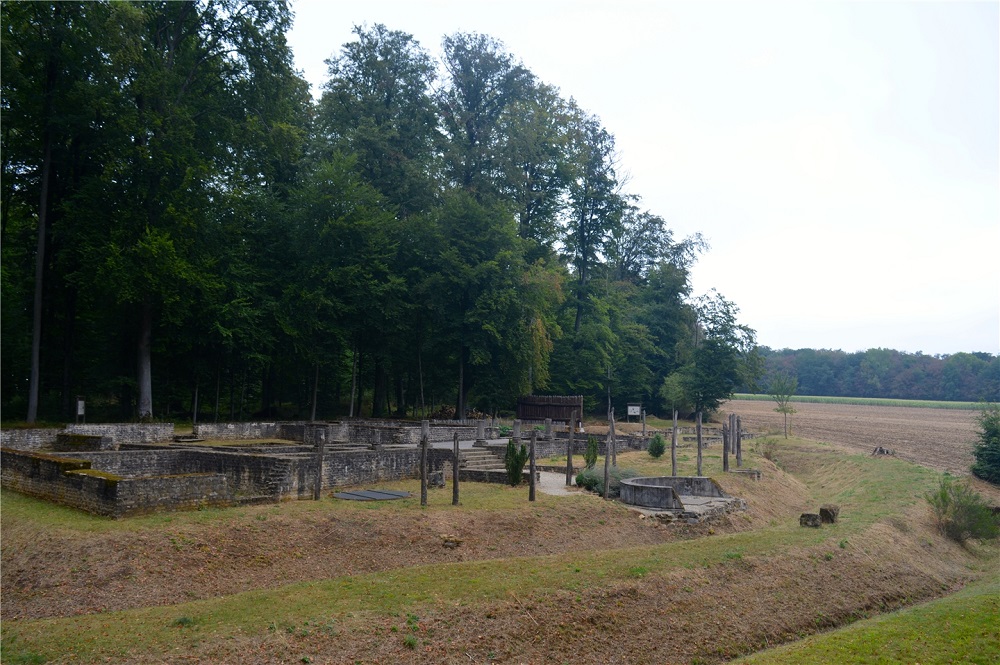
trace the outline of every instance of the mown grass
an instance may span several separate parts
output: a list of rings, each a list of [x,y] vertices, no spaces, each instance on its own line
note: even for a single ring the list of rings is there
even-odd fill
[[[231,521],[250,518],[261,519],[271,515],[282,515],[292,518],[313,513],[398,511],[407,512],[418,512],[430,510],[453,511],[529,510],[527,484],[514,488],[508,486],[466,482],[460,485],[461,506],[452,506],[452,491],[431,490],[428,494],[428,508],[420,507],[418,481],[410,480],[370,483],[364,487],[408,491],[412,496],[400,500],[363,502],[334,500],[317,502],[309,501],[294,501],[277,504],[242,507],[214,508],[185,512],[160,513],[118,520],[94,515],[10,491],[0,492],[0,509],[6,522],[31,522],[44,528],[84,532],[135,531],[222,521]],[[560,499],[539,493],[535,506],[543,506]]]
[[[790,398],[790,402],[838,404],[870,406],[950,409],[965,410],[977,410],[982,408],[982,403],[973,402],[895,399],[883,398],[839,397],[795,395]],[[732,400],[763,401],[774,401],[769,395],[756,394],[733,394]]]
[[[737,662],[743,665],[767,664],[772,665],[826,665],[830,663],[851,663],[859,665],[894,663],[962,663],[990,665],[1000,662],[1000,570],[992,578],[973,584],[950,596],[890,614],[862,621],[831,632],[812,636],[791,644],[760,652]]]
[[[516,593],[521,597],[612,585],[640,576],[664,575],[681,568],[703,567],[822,545],[834,550],[880,519],[901,514],[936,485],[936,473],[898,460],[845,455],[823,445],[791,438],[782,441],[777,452],[782,465],[808,485],[816,503],[833,502],[842,505],[841,522],[819,530],[799,528],[796,520],[783,520],[768,528],[659,545],[543,556],[420,566],[364,575],[349,576],[169,606],[56,619],[5,621],[3,639],[4,662],[39,662],[72,654],[83,662],[139,654],[181,653],[206,640],[221,640],[266,632],[269,626],[319,625],[351,616],[378,619],[410,612],[463,607],[477,612]],[[450,492],[431,493],[431,505],[422,509],[417,498],[385,502],[307,501],[265,506],[155,516],[118,521],[97,518],[7,492],[3,494],[4,519],[29,520],[57,528],[89,530],[131,528],[158,529],[164,525],[215,519],[253,519],[250,514],[291,516],[316,511],[420,511],[536,510],[556,501],[579,501],[583,512],[601,507],[602,519],[634,519],[634,515],[618,504],[596,504],[593,497],[556,497],[540,494],[535,504],[527,503],[527,489],[463,482],[461,507],[450,506]],[[670,467],[669,454],[657,460],[638,450],[619,454],[619,466],[637,469],[642,475],[667,475]],[[717,450],[705,455],[705,469],[717,474],[721,466]],[[693,473],[695,452],[685,449],[681,473]],[[381,487],[415,490],[415,482],[379,483]],[[747,451],[747,466],[753,466],[755,453]]]

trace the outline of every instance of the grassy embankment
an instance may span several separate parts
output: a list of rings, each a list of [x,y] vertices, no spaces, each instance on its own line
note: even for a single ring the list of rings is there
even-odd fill
[[[745,565],[778,559],[790,552],[814,552],[815,566],[842,556],[892,556],[870,535],[873,528],[920,510],[925,496],[937,483],[937,474],[906,462],[848,455],[803,440],[790,439],[768,449],[793,482],[803,484],[808,505],[830,502],[842,505],[842,522],[821,530],[801,529],[795,519],[775,518],[753,530],[720,534],[687,541],[606,551],[589,551],[547,556],[417,566],[379,573],[349,576],[174,605],[53,619],[4,621],[3,642],[4,663],[44,662],[73,654],[74,662],[179,654],[275,631],[276,626],[289,635],[325,632],[343,637],[370,623],[393,617],[462,608],[481,614],[514,596],[526,603],[552,594],[612,589],[637,577],[669,576],[719,566]],[[451,507],[450,496],[422,510],[417,499],[371,504],[328,501],[288,503],[277,508],[283,511],[403,511],[417,518],[436,511],[528,511],[555,501],[580,501],[581,528],[586,528],[586,512],[593,509],[593,497],[541,497],[533,507],[527,504],[525,493],[469,482],[463,486],[463,506]],[[237,509],[155,516],[119,521],[97,518],[4,491],[1,502],[5,524],[32,521],[53,529],[86,532],[164,529],[163,525],[228,519]],[[918,625],[899,632],[891,623],[857,627],[861,646],[844,657],[824,658],[812,662],[853,662],[863,647],[879,654],[882,641],[895,640],[900,654],[913,652],[921,663],[922,654],[944,653],[955,636],[946,630],[922,632]],[[961,626],[996,617],[996,605],[986,601],[997,584],[997,550],[981,547],[968,566],[970,577],[988,577],[993,585],[967,591],[968,606],[945,603],[933,618],[967,634]],[[645,475],[669,474],[669,453],[656,461],[640,451],[619,454],[619,464]],[[987,663],[1000,661],[1000,643],[971,633],[968,654],[982,655]],[[757,456],[767,445],[758,440],[747,453],[748,466],[759,464],[779,471]],[[680,453],[681,473],[693,473],[694,453],[688,446]],[[717,449],[704,455],[705,468],[715,474],[721,465]],[[749,479],[726,478],[732,489],[755,490]],[[748,653],[758,642],[750,637],[750,642],[734,642],[729,651]],[[414,490],[412,481],[385,485]],[[808,662],[792,655],[790,662]],[[964,616],[952,617],[961,606]]]
[[[871,665],[891,663],[920,663],[924,665],[951,663],[990,665],[1000,662],[1000,572],[949,596],[885,615],[862,621],[837,630],[808,637],[801,641],[767,650],[737,661],[740,665],[826,665],[830,663],[851,663],[857,665]]]

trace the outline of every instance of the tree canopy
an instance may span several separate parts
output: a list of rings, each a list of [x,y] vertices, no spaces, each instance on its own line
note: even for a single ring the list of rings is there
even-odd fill
[[[422,416],[446,404],[448,413],[511,410],[518,395],[533,392],[584,395],[587,409],[602,413],[609,391],[615,408],[642,401],[652,412],[665,405],[660,388],[669,376],[699,408],[708,408],[757,375],[754,332],[736,321],[736,307],[717,294],[693,299],[688,269],[707,246],[700,235],[676,239],[661,212],[649,211],[627,188],[612,132],[487,34],[445,35],[438,60],[409,34],[381,25],[354,27],[354,38],[327,62],[329,77],[317,101],[295,71],[285,38],[292,16],[285,1],[204,0],[197,2],[115,2],[4,3],[2,106],[2,406],[5,417],[68,419],[76,395],[87,398],[89,418],[130,419],[190,417],[197,401],[201,418],[236,419],[262,414],[300,419],[354,414]]]

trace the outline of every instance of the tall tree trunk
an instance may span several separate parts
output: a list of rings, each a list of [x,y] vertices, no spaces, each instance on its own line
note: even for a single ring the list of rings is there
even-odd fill
[[[463,420],[465,416],[464,389],[464,347],[461,347],[459,357],[458,393],[455,417],[456,420]]]
[[[50,131],[46,129],[44,141],[40,199],[38,221],[38,232],[36,253],[32,332],[31,367],[28,402],[27,423],[34,423],[37,419],[40,379],[40,361],[41,327],[43,299],[43,279],[45,259],[49,189],[51,174],[52,149]],[[50,79],[54,79],[54,74],[50,74]]]
[[[358,361],[358,356],[357,347],[355,346],[353,350],[352,367],[352,377],[351,390],[350,403],[349,418],[354,416],[355,399],[357,383]]]
[[[406,410],[404,380],[402,372],[397,374],[395,384],[396,408],[395,416],[399,418],[406,418]]]
[[[319,363],[317,362],[315,367],[315,371],[312,394],[312,406],[311,410],[310,421],[316,421],[317,403],[318,394],[319,374]]]
[[[424,388],[422,366],[422,359],[420,350],[418,350],[418,367],[420,387],[420,396],[421,418],[426,417],[425,401],[424,396]]]
[[[385,378],[382,358],[376,355],[374,370],[374,387],[372,413],[372,418],[378,418],[383,416],[383,408],[385,401]]]
[[[200,382],[196,381],[193,397],[192,417],[192,421],[193,425],[196,425],[198,421],[198,403]]]
[[[139,394],[138,407],[138,417],[140,421],[147,421],[152,419],[151,355],[152,306],[150,302],[145,302],[142,307],[138,342],[137,347],[137,369]]]
[[[63,411],[66,418],[73,418],[76,413],[76,396],[73,390],[73,374],[75,333],[77,292],[75,287],[70,286],[68,290],[66,312],[66,320],[63,338],[64,355],[63,360],[63,382],[62,391]]]
[[[215,396],[214,415],[213,422],[218,423],[220,400],[221,378],[221,363],[217,363],[217,376]]]

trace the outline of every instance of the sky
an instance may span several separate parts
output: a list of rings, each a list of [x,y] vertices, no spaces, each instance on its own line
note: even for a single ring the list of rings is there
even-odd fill
[[[879,347],[932,355],[979,351],[1000,354],[1000,2],[760,2],[609,0],[435,0],[365,1],[292,0],[296,20],[289,37],[297,67],[318,95],[328,73],[324,61],[339,54],[355,26],[380,24],[412,35],[437,60],[444,35],[476,31],[496,38],[535,75],[596,116],[615,137],[622,165],[629,176],[626,192],[641,196],[641,207],[665,218],[677,240],[701,232],[711,246],[691,271],[695,296],[715,289],[740,308],[740,321],[756,330],[758,343],[775,349],[820,348],[856,351]]]

